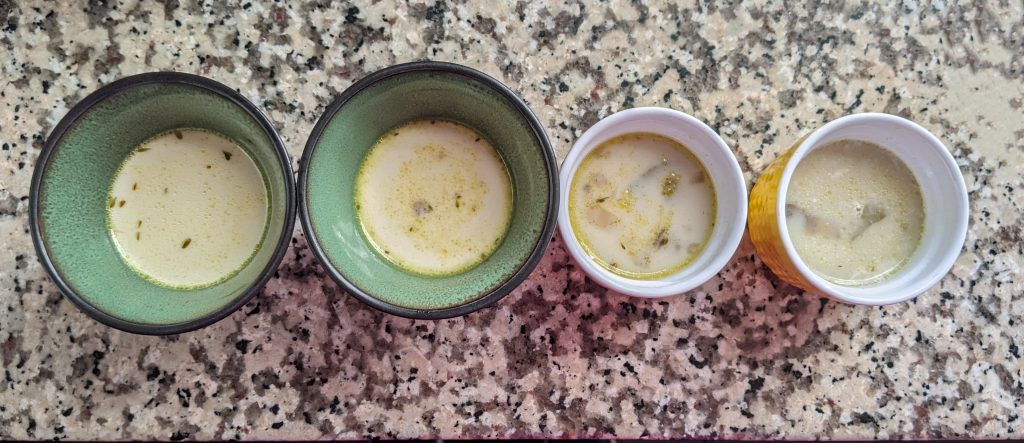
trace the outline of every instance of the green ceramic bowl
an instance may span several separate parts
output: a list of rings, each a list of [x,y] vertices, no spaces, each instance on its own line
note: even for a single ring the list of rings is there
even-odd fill
[[[542,126],[525,103],[500,82],[478,71],[459,65],[436,62],[414,62],[383,69],[355,83],[330,105],[316,125],[306,145],[299,174],[300,218],[311,248],[332,277],[355,297],[384,312],[412,318],[436,319],[463,315],[494,303],[520,284],[537,264],[551,238],[557,212],[557,170],[554,155]],[[513,192],[513,213],[508,230],[500,246],[481,263],[461,273],[447,276],[424,276],[401,269],[379,255],[365,237],[355,211],[354,188],[358,172],[366,154],[383,134],[402,123],[423,119],[440,119],[458,122],[475,130],[491,142],[509,170]]]
[[[293,178],[288,154],[271,123],[254,105],[228,86],[198,76],[180,73],[148,73],[125,78],[104,86],[81,101],[59,123],[48,138],[35,167],[30,198],[30,221],[34,243],[41,262],[64,295],[83,311],[104,324],[133,333],[161,335],[184,332],[206,326],[230,314],[258,292],[280,263],[292,234],[295,209]],[[248,152],[263,174],[269,202],[268,225],[260,246],[250,262],[234,275],[215,285],[193,290],[174,289],[153,284],[127,266],[115,246],[106,224],[106,199],[115,173],[127,154],[140,143],[167,130],[185,127],[208,129],[228,137]]]

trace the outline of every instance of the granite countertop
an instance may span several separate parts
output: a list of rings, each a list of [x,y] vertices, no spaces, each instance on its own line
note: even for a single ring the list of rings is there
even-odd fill
[[[762,436],[773,437],[1024,437],[1024,299],[1021,180],[1024,175],[1024,11],[1018,2],[910,7],[907,2],[795,5],[772,2],[726,8],[642,2],[477,2],[379,0],[358,5],[192,2],[109,1],[90,6],[0,0],[0,363],[0,438],[148,439],[521,436],[598,437]],[[905,115],[934,132],[953,152],[965,176],[972,212],[967,242],[950,275],[914,301],[880,308],[839,305],[782,283],[763,266],[746,238],[728,267],[697,291],[649,302],[604,290],[581,273],[557,238],[530,279],[494,307],[462,318],[439,321],[413,321],[376,312],[342,292],[317,265],[299,230],[278,274],[251,303],[211,328],[163,338],[127,334],[102,326],[64,300],[35,258],[28,231],[27,202],[33,165],[47,134],[66,111],[89,92],[122,76],[161,69],[196,73],[227,83],[266,110],[296,160],[319,113],[354,80],[394,63],[430,58],[470,65],[507,83],[527,100],[546,128],[560,159],[583,130],[610,113],[636,106],[664,106],[690,113],[716,129],[736,153],[748,183],[800,135],[844,114],[874,111]]]

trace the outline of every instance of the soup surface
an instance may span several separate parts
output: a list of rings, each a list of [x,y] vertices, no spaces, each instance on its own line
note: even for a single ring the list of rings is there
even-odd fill
[[[177,288],[191,288],[208,286],[230,277],[249,261],[261,243],[267,222],[268,204],[266,187],[260,169],[242,148],[224,137],[204,130],[179,129],[162,134],[143,143],[130,153],[116,174],[108,199],[108,226],[118,250],[127,264],[137,272],[155,283]]]
[[[606,269],[623,276],[638,279],[656,279],[682,270],[703,251],[713,229],[716,212],[715,191],[704,167],[688,148],[672,139],[651,133],[630,133],[613,138],[601,144],[583,159],[571,183],[569,209],[571,224],[585,251]]]
[[[380,254],[399,267],[424,275],[448,275],[461,272],[480,263],[496,250],[507,231],[512,213],[512,189],[509,175],[498,153],[484,138],[468,127],[452,122],[440,120],[419,120],[402,125],[388,132],[371,148],[358,174],[355,191],[357,216],[367,237]]]
[[[786,196],[786,215],[787,229],[795,249],[801,258],[814,272],[835,283],[845,285],[863,285],[881,281],[895,273],[910,259],[921,240],[925,213],[920,187],[911,170],[891,152],[875,144],[859,140],[839,140],[812,151],[795,167]]]

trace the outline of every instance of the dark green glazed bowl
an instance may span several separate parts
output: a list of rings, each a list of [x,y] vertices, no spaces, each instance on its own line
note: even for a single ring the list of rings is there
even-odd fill
[[[292,170],[287,152],[271,123],[254,105],[229,87],[207,78],[181,73],[149,73],[124,78],[103,87],[83,99],[58,124],[48,138],[35,167],[30,196],[30,223],[35,247],[43,265],[62,293],[80,309],[104,324],[133,333],[163,335],[193,330],[213,323],[233,312],[259,291],[278,266],[286,250],[294,226],[295,202]],[[106,198],[118,166],[134,147],[157,134],[184,127],[207,129],[225,136],[244,148],[262,171],[269,201],[268,225],[256,254],[240,271],[218,284],[194,290],[174,289],[153,284],[128,267],[116,249],[106,225]]]
[[[437,62],[415,62],[382,69],[355,83],[327,108],[308,139],[301,163],[299,179],[300,217],[309,244],[332,278],[358,299],[384,312],[411,318],[436,319],[464,315],[496,302],[521,283],[537,264],[551,238],[557,212],[557,165],[543,128],[526,104],[503,84],[481,72],[459,65]],[[402,123],[421,119],[442,119],[458,122],[479,132],[498,151],[510,175],[513,192],[512,220],[501,244],[485,261],[461,273],[447,276],[425,276],[405,271],[378,255],[365,236],[355,210],[354,189],[358,171],[368,151],[383,134]]]

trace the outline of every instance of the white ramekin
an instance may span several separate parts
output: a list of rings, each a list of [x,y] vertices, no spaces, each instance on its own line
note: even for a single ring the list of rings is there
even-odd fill
[[[645,107],[629,109],[604,118],[586,131],[575,143],[562,163],[560,171],[560,193],[558,226],[567,249],[587,275],[606,288],[637,297],[654,298],[676,295],[690,290],[704,283],[720,271],[733,255],[744,232],[747,209],[747,195],[745,181],[737,161],[731,150],[711,128],[690,115],[666,108]],[[687,147],[704,165],[714,186],[717,206],[714,227],[705,249],[690,265],[676,273],[659,279],[647,280],[630,279],[611,272],[594,261],[583,249],[572,228],[569,217],[568,206],[571,183],[582,160],[603,142],[620,135],[637,132],[653,133],[673,139]]]
[[[938,283],[949,271],[960,253],[964,243],[968,224],[969,204],[963,177],[954,159],[942,142],[927,130],[913,122],[893,115],[877,113],[863,113],[843,117],[829,123],[810,134],[793,152],[783,170],[778,189],[776,212],[779,235],[787,256],[803,279],[820,292],[834,299],[852,304],[881,305],[896,303],[912,299]],[[914,174],[920,186],[925,210],[925,221],[920,244],[909,262],[893,276],[875,284],[864,286],[845,286],[830,282],[811,270],[798,255],[789,236],[785,214],[785,205],[789,182],[796,167],[807,154],[820,147],[841,139],[856,139],[874,143],[887,149],[903,161]]]

